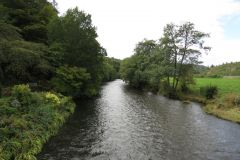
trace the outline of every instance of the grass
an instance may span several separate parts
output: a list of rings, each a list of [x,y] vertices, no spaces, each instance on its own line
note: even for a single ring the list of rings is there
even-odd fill
[[[237,107],[225,108],[227,107],[220,107],[215,104],[209,104],[205,106],[204,109],[206,113],[214,115],[217,117],[227,120],[229,120],[235,122],[240,123],[240,109]]]
[[[195,78],[196,84],[197,85],[192,86],[194,90],[195,90],[199,91],[200,87],[206,86],[209,85],[214,85],[218,87],[219,91],[219,96],[224,95],[228,93],[233,93],[240,94],[240,78],[233,79],[221,78]]]
[[[207,85],[217,86],[218,88],[218,96],[213,100],[206,100],[205,98],[205,104],[204,109],[206,113],[211,114],[223,119],[229,120],[235,122],[240,123],[240,78],[228,79],[230,78],[195,78],[195,80],[196,84],[191,86],[192,90],[197,94],[190,95],[195,98],[191,98],[195,101],[195,100],[196,98],[201,99],[200,91],[200,87],[209,86]],[[189,96],[187,96],[187,99],[189,99]]]

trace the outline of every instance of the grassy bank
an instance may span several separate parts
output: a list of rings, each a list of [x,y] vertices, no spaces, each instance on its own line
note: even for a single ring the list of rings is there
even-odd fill
[[[2,160],[8,160],[12,159],[19,160],[32,160],[36,159],[35,155],[40,152],[43,146],[48,140],[52,136],[56,134],[59,129],[65,121],[68,116],[74,112],[75,105],[69,97],[65,97],[61,95],[48,92],[43,92],[39,93],[35,92],[31,92],[28,86],[24,85],[18,85],[13,88],[11,92],[11,96],[1,98],[0,101],[0,158]]]
[[[207,112],[205,113],[211,114],[223,119],[229,120],[235,122],[240,123],[240,80],[239,78],[235,79],[215,78],[196,78],[196,85],[193,85],[191,89],[193,90],[193,94],[188,95],[184,95],[183,98],[186,99],[199,102],[205,104],[203,109]],[[203,96],[200,93],[200,88],[208,85],[217,86],[218,88],[218,95],[215,96],[215,99],[211,99],[211,100],[207,99]]]

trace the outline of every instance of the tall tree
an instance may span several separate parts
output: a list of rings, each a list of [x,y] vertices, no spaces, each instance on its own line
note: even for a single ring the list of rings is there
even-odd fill
[[[185,24],[178,26],[174,24],[169,24],[165,27],[164,31],[164,35],[161,42],[162,42],[162,46],[166,47],[165,48],[165,50],[169,55],[169,61],[172,66],[173,66],[172,77],[173,77],[172,84],[172,88],[176,91],[180,80],[183,75],[188,75],[185,73],[184,65],[188,65],[189,68],[195,64],[199,64],[199,60],[198,59],[200,55],[201,55],[203,51],[209,51],[211,47],[208,47],[204,46],[204,38],[209,37],[209,34],[202,32],[196,30],[194,24],[189,22],[185,23]]]
[[[140,42],[137,44],[135,49],[134,50],[135,54],[143,55],[147,55],[152,53],[152,52],[156,47],[157,45],[155,41],[154,40],[150,40],[144,39],[144,40]]]
[[[51,46],[57,43],[61,45],[64,53],[63,58],[63,63],[70,66],[75,66],[85,68],[88,73],[90,73],[91,77],[89,81],[90,88],[98,88],[101,82],[102,74],[101,70],[103,63],[103,58],[106,54],[106,51],[101,46],[97,40],[97,35],[95,26],[92,25],[91,15],[90,15],[78,10],[78,7],[73,9],[69,9],[65,15],[60,17],[56,17],[56,18],[52,20],[48,27],[49,35],[48,33],[49,39],[49,43]]]

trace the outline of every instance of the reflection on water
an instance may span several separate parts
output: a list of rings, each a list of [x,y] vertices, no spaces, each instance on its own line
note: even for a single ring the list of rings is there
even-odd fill
[[[240,160],[240,125],[218,119],[212,116],[206,115],[197,103],[186,104],[149,93],[130,89],[122,80],[116,80],[103,86],[100,97],[93,100],[79,102],[76,111],[57,136],[51,139],[38,157],[39,160],[80,160],[84,159],[89,160],[144,160],[190,160],[223,159]]]

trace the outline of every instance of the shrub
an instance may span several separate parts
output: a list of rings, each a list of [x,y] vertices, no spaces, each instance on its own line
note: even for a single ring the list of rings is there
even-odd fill
[[[209,99],[213,99],[218,93],[218,88],[219,87],[215,86],[207,85],[209,86],[200,87],[200,94],[206,98]]]
[[[20,111],[25,112],[29,110],[29,106],[32,102],[33,100],[31,91],[28,85],[15,85],[12,89],[11,95],[12,93],[11,101],[10,103],[12,107],[15,107],[19,109]]]
[[[50,103],[48,102],[55,104],[55,105],[59,105],[60,104],[60,100],[58,96],[50,92],[46,92],[45,94],[45,98],[46,102]]]
[[[42,148],[44,143],[46,143],[49,138],[55,134],[56,134],[59,128],[65,121],[68,116],[74,111],[75,105],[71,98],[62,96],[61,94],[57,95],[49,92],[45,93],[31,92],[27,85],[19,85],[12,88],[12,97],[5,97],[0,99],[0,160],[6,160],[10,159],[21,160],[34,160],[36,159],[35,155],[40,152]],[[27,97],[31,97],[28,100],[29,104],[24,106],[21,102]]]
[[[18,99],[19,100],[23,100],[25,96],[26,97],[29,97],[31,95],[31,91],[29,85],[15,85],[12,89],[12,93],[11,91],[12,96]]]

